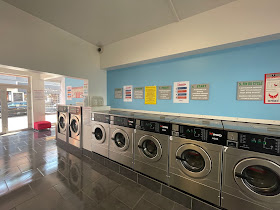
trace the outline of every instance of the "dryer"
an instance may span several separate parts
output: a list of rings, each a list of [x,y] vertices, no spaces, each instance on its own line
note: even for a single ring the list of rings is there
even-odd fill
[[[142,115],[135,115],[136,121],[136,128],[134,150],[134,169],[139,172],[165,183],[168,183],[168,162],[169,140],[169,136],[170,138],[172,128],[171,127],[170,121],[175,119],[175,117],[171,117],[156,115],[150,115],[144,114]]]
[[[82,148],[82,111],[82,107],[78,106],[69,106],[69,143],[74,146],[80,148]]]
[[[69,119],[68,106],[62,105],[58,105],[57,110],[57,119],[56,134],[56,138],[57,140],[61,140],[65,142],[68,142],[68,123]]]
[[[135,120],[133,117],[133,113],[127,112],[110,111],[110,131],[109,154],[109,158],[112,160],[131,168],[133,168],[133,150],[134,138]]]
[[[101,113],[103,112],[93,112],[92,115],[92,132],[91,145],[92,151],[106,157],[108,157],[108,152],[110,136],[109,130],[110,132],[110,117],[109,112]]]
[[[170,139],[169,168],[169,184],[174,187],[193,195],[218,206],[220,205],[221,181],[222,149],[226,141],[222,123],[222,121],[180,117],[172,121],[172,135]]]
[[[227,122],[225,120],[224,125],[227,135],[227,145],[224,149],[222,197],[221,207],[231,210],[237,209],[242,210],[252,209],[256,210],[271,209],[280,209],[280,126],[267,125],[247,123]]]

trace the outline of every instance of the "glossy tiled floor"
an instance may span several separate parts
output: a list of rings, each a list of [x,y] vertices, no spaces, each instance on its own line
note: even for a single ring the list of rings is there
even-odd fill
[[[185,209],[184,207],[132,181],[85,157],[80,159],[66,152],[62,149],[56,146],[55,133],[54,128],[53,130],[41,132],[25,131],[5,136],[0,136],[0,209],[26,209],[30,210],[35,209],[109,209],[144,209],[146,210],[151,209],[155,210],[160,209]]]

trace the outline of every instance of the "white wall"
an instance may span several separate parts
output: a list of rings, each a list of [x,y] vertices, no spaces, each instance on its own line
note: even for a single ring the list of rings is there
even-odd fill
[[[100,70],[100,56],[96,50],[96,46],[82,40],[77,37],[66,32],[31,15],[8,4],[0,0],[0,64],[5,65],[24,68],[38,71],[54,73],[69,76],[87,79],[89,80],[89,95],[104,96],[105,103],[107,99],[106,71]]]
[[[129,66],[141,63],[146,63],[165,59],[175,57],[187,55],[246,44],[263,41],[270,39],[280,38],[279,34],[280,32],[279,22],[280,18],[280,0],[238,0],[233,2],[209,11],[199,14],[176,23],[171,24],[118,42],[106,46],[101,56],[101,68],[113,69],[124,66]],[[277,35],[271,37],[269,35]]]

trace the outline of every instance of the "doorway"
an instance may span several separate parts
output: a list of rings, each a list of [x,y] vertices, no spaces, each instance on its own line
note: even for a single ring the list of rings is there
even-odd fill
[[[29,84],[28,83],[28,77],[27,79],[27,84],[0,84],[0,134],[3,134],[16,131],[32,128],[31,111],[31,93]],[[11,77],[15,78],[15,76],[9,76],[5,75],[6,78]],[[4,82],[8,83],[9,79]]]

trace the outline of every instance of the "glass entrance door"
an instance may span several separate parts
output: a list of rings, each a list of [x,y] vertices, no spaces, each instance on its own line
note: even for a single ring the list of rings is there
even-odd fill
[[[30,109],[31,111],[29,100],[30,102],[30,92],[27,87],[19,86],[8,85],[6,86],[1,86],[0,89],[1,94],[0,99],[0,133],[4,133],[26,129],[30,127],[31,127],[31,123],[29,119],[28,114],[30,114]]]

